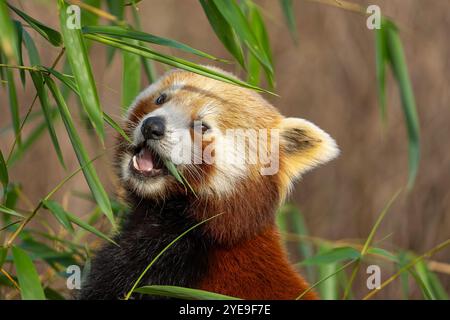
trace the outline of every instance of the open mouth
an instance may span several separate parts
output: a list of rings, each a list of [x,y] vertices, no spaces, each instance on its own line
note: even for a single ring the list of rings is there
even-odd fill
[[[136,175],[143,177],[154,177],[159,176],[166,175],[168,172],[161,158],[155,151],[148,148],[147,146],[141,145],[136,148],[130,162],[130,170]]]

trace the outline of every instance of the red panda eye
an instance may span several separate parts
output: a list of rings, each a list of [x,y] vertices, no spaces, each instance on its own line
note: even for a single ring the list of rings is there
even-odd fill
[[[162,94],[156,99],[155,103],[156,105],[160,105],[164,103],[166,100],[167,96],[166,94]]]
[[[207,130],[211,129],[210,128],[206,123],[202,122],[201,121],[201,125],[199,125],[198,121],[196,121],[191,124],[191,128],[195,130],[201,131],[202,134],[205,134]]]
[[[203,123],[202,124],[201,128],[202,130],[202,134],[205,134],[206,131],[210,129],[211,128],[207,125]]]

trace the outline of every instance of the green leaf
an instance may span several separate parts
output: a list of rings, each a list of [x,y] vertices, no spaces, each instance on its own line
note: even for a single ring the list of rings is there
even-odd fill
[[[336,271],[340,268],[337,262],[331,262],[333,263],[319,264],[318,267],[318,275],[319,279],[327,279],[318,285],[318,289],[320,294],[321,299],[326,300],[337,300],[339,295],[338,282],[338,277]],[[332,249],[325,245],[321,245],[319,249],[319,254],[324,254]],[[332,274],[335,274],[335,276],[327,277]]]
[[[401,40],[399,36],[397,27],[392,22],[388,21],[386,25],[387,48],[389,60],[395,77],[398,83],[402,102],[403,111],[405,118],[409,142],[409,168],[408,187],[410,190],[413,186],[418,170],[420,158],[420,131],[418,118],[416,108],[414,95],[408,72]]]
[[[0,149],[0,182],[1,182],[3,186],[4,192],[6,195],[6,189],[8,185],[9,181],[8,169],[4,158],[2,153]]]
[[[248,7],[248,17],[249,23],[256,37],[261,45],[263,49],[266,53],[271,64],[273,66],[273,61],[269,38],[262,16],[258,7],[251,1],[247,1],[246,3]],[[254,54],[248,51],[248,56],[249,74],[251,79],[250,83],[259,84],[259,80],[260,66],[258,60]],[[269,72],[265,68],[266,72],[266,77],[271,88],[275,87],[274,86],[274,81],[273,74]]]
[[[67,217],[67,213],[57,202],[50,200],[43,200],[43,204],[55,217],[62,226],[67,230],[73,234],[74,230],[69,218]]]
[[[398,257],[394,254],[384,249],[375,247],[372,247],[367,250],[368,255],[369,254],[371,254],[383,256],[388,259],[395,262],[398,262]]]
[[[150,34],[140,31],[128,29],[122,27],[116,26],[89,26],[81,28],[84,34],[94,34],[107,35],[115,37],[126,38],[145,42],[177,49],[200,56],[206,58],[214,60],[222,60],[202,51],[198,50],[180,42],[171,39],[165,38]]]
[[[243,50],[234,30],[217,8],[214,2],[210,0],[199,0],[207,17],[211,26],[219,39],[225,47],[244,69],[246,68],[245,65]]]
[[[219,11],[227,21],[233,28],[239,37],[247,47],[256,57],[264,67],[269,74],[273,75],[273,68],[269,58],[268,54],[259,42],[256,36],[253,32],[241,9],[235,0],[224,1],[218,0],[212,0],[216,5],[216,6]]]
[[[21,127],[19,109],[17,96],[17,92],[14,78],[13,71],[9,67],[6,71],[8,86],[8,92],[10,112],[15,135],[19,146],[21,145]]]
[[[0,3],[0,28],[1,32],[0,43],[0,47],[7,59],[8,63],[12,64],[16,64],[20,60],[19,58],[16,29],[14,27],[13,22],[11,19],[6,1],[2,0]]]
[[[58,71],[52,68],[45,67],[45,66],[38,67],[50,73],[54,76],[64,84],[70,89],[78,95],[79,95],[79,91],[76,83],[73,76],[61,73]]]
[[[386,90],[385,85],[386,71],[386,64],[388,60],[387,54],[386,41],[386,28],[384,20],[382,20],[382,25],[380,29],[375,29],[375,41],[376,63],[376,73],[378,88],[378,96],[381,113],[382,119],[385,120],[386,118]]]
[[[295,44],[298,44],[298,36],[297,25],[294,13],[293,6],[293,1],[291,0],[279,0],[283,13],[285,19],[290,32],[292,38]]]
[[[122,55],[123,70],[122,73],[122,110],[125,114],[129,107],[136,97],[141,90],[141,57],[135,54],[123,50]],[[139,41],[133,40],[126,40],[129,42],[135,44],[139,44]]]
[[[164,163],[167,168],[171,174],[175,177],[177,181],[181,183],[186,189],[186,184],[193,193],[196,197],[197,196],[194,190],[187,180],[186,179],[177,169],[173,162],[169,161],[170,160],[165,160]]]
[[[122,49],[165,64],[192,72],[217,80],[240,86],[258,91],[262,91],[274,95],[274,93],[247,83],[236,78],[214,70],[210,68],[193,63],[182,59],[167,55],[162,54],[145,47],[126,43],[117,39],[94,35],[87,34],[85,37],[102,43]]]
[[[76,94],[79,95],[79,91],[77,85],[74,80],[73,77],[65,74],[63,74],[54,69],[45,67],[46,66],[42,66],[41,68],[55,76],[57,78]],[[121,127],[107,114],[104,112],[103,114],[105,122],[109,125],[115,130],[126,140],[131,143],[131,140]]]
[[[73,147],[90,189],[100,208],[110,221],[114,228],[116,226],[112,212],[111,205],[108,196],[101,183],[92,164],[90,163],[88,155],[78,134],[74,124],[69,110],[58,88],[52,79],[48,76],[46,76],[46,83],[50,90],[56,102]]]
[[[419,261],[415,266],[416,271],[430,295],[432,300],[448,300],[449,298],[438,278],[433,272],[431,272],[424,261]]]
[[[52,142],[58,158],[62,166],[65,168],[65,165],[62,153],[55,130],[53,123],[54,119],[51,113],[51,108],[49,104],[48,95],[46,89],[44,85],[44,78],[40,72],[31,71],[30,74],[38,95],[41,106],[47,126],[48,131],[50,135]]]
[[[125,132],[108,114],[104,113],[104,118],[107,123],[127,141],[130,143],[132,143],[132,141],[128,135]]]
[[[118,246],[119,246],[115,241],[87,223],[82,220],[78,217],[72,213],[66,212],[66,215],[70,221],[89,232],[101,238]]]
[[[18,48],[19,64],[20,66],[24,66],[23,57],[22,47],[23,33],[23,29],[22,24],[18,21],[14,20],[14,24],[17,32],[17,44]],[[26,77],[24,68],[19,70],[21,81],[23,86],[25,86],[26,82]]]
[[[23,300],[45,300],[45,295],[41,285],[39,277],[35,267],[32,261],[28,255],[25,251],[19,248],[14,246],[12,248],[12,252],[18,280],[19,281],[21,296]]]
[[[4,212],[3,213],[19,217],[24,218],[24,216],[16,212],[16,211],[5,206],[0,204],[0,212]]]
[[[356,259],[361,257],[361,253],[357,250],[351,247],[338,247],[323,252],[316,255],[310,258],[306,259],[301,262],[301,265],[316,265],[334,263],[344,260],[351,260]]]
[[[400,274],[401,285],[403,298],[404,300],[408,300],[409,298],[410,291],[409,284],[409,274],[406,272]],[[410,261],[409,256],[408,258],[408,253],[404,251],[400,251],[397,256],[398,260],[399,267],[402,268],[406,266]]]
[[[20,245],[20,248],[28,252],[30,258],[34,261],[39,260],[43,260],[56,271],[59,272],[61,271],[61,267],[66,267],[70,265],[77,264],[77,261],[73,255],[75,253],[68,251],[57,251],[45,244],[36,240],[28,234],[28,230],[25,230],[22,236],[23,240]]]
[[[83,10],[81,13],[81,25],[83,26],[94,25],[98,24],[99,16],[93,12],[87,10]],[[85,3],[90,6],[99,9],[101,9],[101,2],[103,1],[97,0],[84,0],[84,4]]]
[[[103,112],[99,102],[98,94],[96,88],[83,37],[80,29],[71,29],[67,28],[66,22],[68,18],[66,12],[67,6],[63,0],[58,1],[59,6],[60,24],[62,32],[68,60],[80,91],[80,97],[83,107],[102,142],[104,138],[103,117]]]
[[[6,247],[0,247],[0,267],[1,269],[6,259],[8,251],[8,248]]]
[[[61,46],[62,42],[61,34],[57,31],[43,24],[37,20],[29,16],[29,15],[15,7],[9,4],[7,5],[19,16],[26,22],[36,31],[53,45],[56,46]]]
[[[62,294],[61,294],[57,291],[56,290],[49,287],[46,287],[44,290],[45,295],[47,300],[66,300]]]
[[[28,55],[31,66],[35,66],[39,65],[41,60],[37,49],[33,39],[25,29],[23,29],[22,33],[24,45],[27,50]]]
[[[118,18],[118,20],[123,20],[125,7],[125,1],[123,0],[106,0],[107,5],[110,13]],[[107,64],[108,66],[111,62],[114,56],[115,52],[115,48],[113,47],[108,47],[107,50]]]
[[[155,82],[158,77],[153,63],[152,62],[152,61],[146,59],[142,57],[141,56],[141,61],[144,68],[144,72],[149,83],[151,83]]]
[[[278,222],[285,226],[281,229],[285,232],[292,232],[300,236],[308,236],[308,232],[304,217],[300,210],[292,204],[286,204],[280,208],[277,214]],[[307,241],[298,241],[298,253],[303,259],[307,259],[312,257],[314,252],[312,244]],[[311,281],[315,278],[314,268],[311,266],[307,266],[306,270],[308,275],[308,280]]]
[[[211,292],[203,290],[174,286],[150,285],[151,286],[146,286],[135,289],[134,292],[145,294],[161,296],[170,297],[181,299],[194,300],[241,300],[241,299],[229,296]]]

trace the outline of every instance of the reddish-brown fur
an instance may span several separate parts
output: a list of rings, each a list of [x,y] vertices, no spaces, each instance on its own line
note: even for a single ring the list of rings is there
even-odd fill
[[[233,246],[224,246],[214,249],[210,257],[211,260],[208,273],[200,285],[201,289],[245,299],[295,299],[310,286],[303,280],[289,263],[285,252],[280,242],[279,236],[274,226],[271,226],[257,236]],[[309,291],[301,298],[310,300],[318,298],[314,291]]]

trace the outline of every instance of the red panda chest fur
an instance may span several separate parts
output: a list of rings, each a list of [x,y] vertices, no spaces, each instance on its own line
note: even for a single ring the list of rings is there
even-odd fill
[[[213,249],[210,254],[208,271],[198,286],[204,290],[221,293],[227,295],[247,299],[295,299],[309,287],[305,280],[296,272],[289,262],[280,242],[279,235],[274,226],[270,226],[260,234],[253,238],[242,242],[230,247],[220,247]],[[317,299],[316,295],[312,290],[303,295],[303,299]]]

